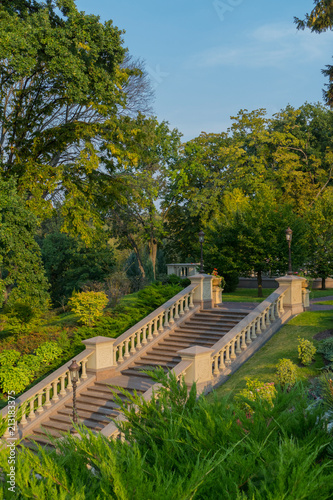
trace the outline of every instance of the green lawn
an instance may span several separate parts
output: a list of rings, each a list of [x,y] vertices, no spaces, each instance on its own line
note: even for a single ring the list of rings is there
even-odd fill
[[[222,302],[257,302],[259,303],[271,294],[275,289],[269,288],[263,290],[263,297],[259,299],[257,288],[253,289],[245,288],[238,288],[235,292],[227,293],[222,293]],[[329,289],[325,290],[314,290],[310,292],[310,299],[319,298],[328,296],[333,295],[333,289]]]
[[[326,300],[328,301],[324,301],[316,302],[316,304],[321,305],[333,305],[333,300]]]
[[[222,293],[222,302],[256,302],[260,303],[274,291],[274,289],[263,289],[263,297],[259,299],[257,289],[242,288],[238,288],[235,292],[227,293]]]
[[[251,358],[235,373],[234,373],[226,383],[216,389],[217,396],[222,396],[232,392],[237,392],[246,386],[246,377],[256,378],[263,382],[277,382],[276,374],[276,366],[279,360],[283,358],[291,359],[295,364],[299,364],[297,349],[298,339],[299,336],[306,339],[311,340],[318,346],[318,341],[313,340],[313,336],[319,332],[333,328],[333,311],[318,311],[314,312],[305,312],[295,317],[284,326]],[[306,381],[310,378],[320,375],[320,370],[324,365],[321,355],[315,354],[315,361],[310,366],[306,367],[298,366],[298,379]]]

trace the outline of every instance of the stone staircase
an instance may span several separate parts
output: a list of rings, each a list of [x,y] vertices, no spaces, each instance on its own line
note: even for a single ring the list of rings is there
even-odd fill
[[[133,361],[124,369],[120,371],[113,377],[93,382],[82,390],[77,397],[77,413],[79,421],[92,431],[101,431],[113,419],[119,415],[118,406],[111,391],[110,386],[119,387],[127,390],[131,395],[135,391],[140,395],[149,389],[154,383],[152,379],[141,370],[153,369],[160,366],[166,371],[175,367],[182,359],[176,352],[194,346],[201,346],[210,348],[246,316],[249,311],[223,311],[216,309],[199,310],[178,326],[139,356],[135,357]],[[31,446],[33,441],[45,446],[50,444],[49,436],[57,438],[72,428],[72,400],[67,400],[61,407],[39,426],[34,429],[29,437],[25,438],[22,444],[26,446]],[[122,400],[126,399],[120,389],[112,389]]]

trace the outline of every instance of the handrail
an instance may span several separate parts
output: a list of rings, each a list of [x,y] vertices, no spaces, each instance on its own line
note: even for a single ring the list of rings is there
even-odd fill
[[[194,308],[193,299],[194,292],[198,285],[196,284],[191,284],[140,321],[130,328],[116,339],[113,345],[114,365],[116,366],[121,364],[133,355],[143,347],[157,337],[178,320],[182,316],[190,310]]]
[[[93,350],[87,349],[82,352],[68,361],[54,372],[25,392],[15,400],[15,406],[17,411],[21,406],[22,412],[21,425],[26,425],[28,415],[31,422],[36,417],[35,413],[40,414],[54,402],[59,401],[59,395],[63,396],[72,389],[70,374],[68,367],[74,358],[81,367],[82,371],[77,384],[80,384],[81,380],[87,379],[86,365],[89,357],[93,354]],[[3,419],[8,415],[8,405],[0,411]],[[37,398],[37,408],[34,407]],[[52,399],[49,398],[52,393]],[[29,402],[29,408],[26,407]],[[66,385],[66,377],[67,379],[67,388]]]
[[[211,348],[215,350],[212,354],[212,364],[213,376],[217,376],[231,364],[234,359],[244,350],[267,328],[276,320],[280,318],[284,313],[283,304],[283,298],[289,286],[285,285],[280,287],[275,291],[246,316],[215,344]]]

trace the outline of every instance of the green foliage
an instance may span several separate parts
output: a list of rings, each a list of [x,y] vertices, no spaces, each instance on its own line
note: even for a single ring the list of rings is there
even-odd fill
[[[312,363],[314,355],[316,352],[316,348],[313,343],[309,340],[302,338],[298,337],[298,356],[301,362],[304,366],[310,365]]]
[[[90,326],[90,327],[95,325],[97,319],[102,316],[104,309],[108,302],[108,298],[104,292],[95,292],[91,291],[89,292],[74,293],[68,303],[72,311],[78,316],[80,321],[85,325]]]
[[[215,398],[210,404],[204,396],[196,397],[195,387],[188,391],[183,379],[179,383],[175,376],[158,371],[153,374],[154,379],[162,385],[149,402],[124,390],[124,394],[130,399],[130,405],[126,405],[123,398],[118,398],[122,413],[127,416],[127,421],[118,424],[125,436],[124,440],[109,440],[100,434],[94,434],[83,427],[78,427],[80,438],[68,434],[66,438],[55,443],[56,451],[39,448],[36,453],[24,447],[18,449],[16,466],[19,473],[16,477],[17,498],[30,498],[32,493],[39,498],[83,499],[87,500],[113,498],[121,500],[173,500],[222,498],[228,500],[306,499],[329,500],[332,492],[333,466],[327,454],[327,445],[330,439],[323,424],[323,408],[318,407],[308,411],[307,393],[299,385],[287,393],[278,389],[273,406],[253,400],[254,411],[251,418],[228,399],[219,400]],[[0,464],[5,475],[9,472],[8,453],[3,447],[0,451]],[[137,405],[137,413],[132,405]]]
[[[63,350],[56,342],[46,342],[40,346],[31,354],[27,354],[21,355],[18,351],[12,350],[3,350],[0,354],[0,364],[1,368],[0,373],[0,386],[3,392],[6,393],[13,391],[17,394],[23,392],[36,376],[45,371],[45,366],[49,366],[53,362],[62,354]]]
[[[289,359],[284,358],[280,360],[277,366],[277,375],[279,383],[283,388],[288,390],[295,385],[297,379],[296,376],[297,370],[297,366]]]
[[[51,285],[51,295],[54,306],[65,303],[75,290],[80,290],[87,281],[102,282],[112,273],[115,262],[113,248],[102,238],[97,242],[93,242],[89,247],[83,244],[81,240],[76,240],[68,235],[55,230],[45,235],[45,236],[40,242],[43,261],[45,268],[46,274]]]
[[[242,408],[250,414],[252,415],[253,409],[249,401],[253,401],[255,402],[259,401],[265,404],[272,406],[274,405],[274,400],[277,393],[274,383],[264,383],[256,379],[250,379],[248,376],[246,379],[246,388],[241,391],[237,394],[236,399],[239,403]]]
[[[48,283],[44,273],[39,247],[33,237],[37,227],[37,218],[31,211],[27,209],[17,192],[14,180],[5,181],[0,178],[0,264],[1,276],[0,280],[1,286],[4,290],[4,305],[12,306],[17,302],[23,302],[34,310],[46,310],[49,305]]]
[[[46,342],[36,349],[35,353],[38,358],[40,359],[43,364],[49,364],[59,357],[62,353],[62,349],[58,343],[50,341],[51,342]]]
[[[23,302],[17,301],[12,306],[9,310],[10,316],[14,317],[20,322],[23,324],[26,324],[30,322],[36,315],[36,313],[30,305]]]
[[[333,364],[333,337],[329,337],[329,338],[322,340],[319,344],[319,348],[318,346],[317,352],[323,355],[328,362],[329,360],[332,364],[331,367]]]

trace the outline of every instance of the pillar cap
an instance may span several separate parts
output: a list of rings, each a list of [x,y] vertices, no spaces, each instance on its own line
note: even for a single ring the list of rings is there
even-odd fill
[[[192,358],[209,354],[214,352],[214,349],[204,347],[200,346],[194,346],[178,351],[176,353],[182,357],[190,357]]]
[[[97,336],[92,338],[91,338],[81,341],[86,345],[94,345],[106,343],[113,343],[117,340],[114,338],[107,337],[101,336]]]

